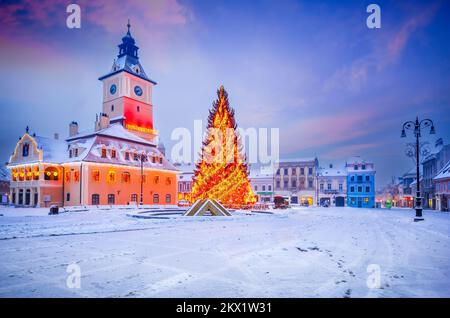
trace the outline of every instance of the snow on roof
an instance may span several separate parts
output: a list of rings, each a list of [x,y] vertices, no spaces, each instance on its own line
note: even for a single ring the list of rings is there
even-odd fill
[[[360,156],[355,156],[348,158],[346,162],[348,164],[353,164],[370,163],[365,160],[365,159]]]
[[[185,174],[194,173],[195,165],[196,164],[188,163],[173,163],[174,167],[182,173]]]
[[[93,138],[95,139],[87,154],[83,159],[83,161],[100,163],[117,164],[129,166],[140,166],[142,162],[138,159],[134,161],[134,153],[146,155],[148,159],[143,163],[144,168],[149,168],[169,170],[177,171],[178,169],[164,157],[160,151],[155,147],[149,144],[132,143],[128,140],[110,138],[109,136],[104,136],[100,135]],[[106,152],[106,157],[102,156],[102,149],[112,149],[116,150],[115,157],[112,158],[110,150]],[[127,151],[129,154],[129,159],[126,158]]]
[[[316,158],[314,157],[307,157],[305,158],[294,158],[280,159],[276,160],[276,163],[290,163],[307,162],[312,162],[316,160]]]
[[[10,172],[9,170],[2,166],[1,168],[0,166],[0,181],[9,181],[10,179]]]
[[[450,179],[450,160],[438,173],[433,179],[433,180],[437,180]]]
[[[144,139],[139,137],[126,129],[119,123],[115,123],[104,129],[97,131],[90,130],[70,137],[65,140],[70,141],[79,139],[89,137],[96,135],[108,136],[111,137],[118,138],[144,144],[155,145],[155,144],[148,141]]]
[[[328,176],[332,177],[333,176],[347,176],[347,173],[345,169],[335,168],[322,168],[318,169],[318,175],[321,176],[325,177]]]
[[[67,159],[67,143],[63,140],[51,138],[40,136],[33,136],[38,146],[38,148],[43,150],[43,162],[59,163]]]

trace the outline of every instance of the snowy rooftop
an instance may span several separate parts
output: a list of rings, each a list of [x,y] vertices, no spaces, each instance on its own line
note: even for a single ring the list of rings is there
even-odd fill
[[[114,123],[108,127],[99,131],[91,130],[80,133],[74,136],[69,137],[65,140],[70,141],[90,137],[95,135],[99,135],[106,136],[128,140],[139,143],[151,145],[156,145],[144,139],[139,137],[126,129],[119,123]]]
[[[437,180],[450,179],[450,160],[438,173],[436,177],[434,177],[434,180]]]
[[[280,159],[276,160],[276,163],[291,163],[308,162],[313,162],[317,159],[314,157],[307,157],[303,158],[292,158]]]
[[[347,176],[347,172],[343,167],[342,169],[338,168],[320,168],[318,171],[318,175],[321,176],[325,177],[328,176]]]
[[[38,145],[38,148],[43,150],[43,162],[58,163],[62,162],[68,158],[67,151],[67,143],[63,140],[51,138],[40,136],[33,136]]]
[[[10,172],[9,170],[2,166],[1,168],[0,166],[0,181],[9,181],[10,179]]]

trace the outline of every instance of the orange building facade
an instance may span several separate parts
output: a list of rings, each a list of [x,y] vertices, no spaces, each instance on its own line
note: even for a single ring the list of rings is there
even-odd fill
[[[178,196],[177,185],[178,170],[168,161],[157,146],[157,132],[154,128],[153,115],[152,92],[155,82],[148,78],[138,58],[138,49],[132,36],[128,24],[128,31],[119,47],[119,54],[108,74],[99,78],[103,84],[103,99],[102,112],[97,114],[93,131],[80,133],[76,122],[69,123],[69,137],[61,141],[56,133],[54,138],[46,138],[29,133],[28,126],[25,134],[20,138],[8,163],[8,168],[11,173],[10,200],[13,205],[42,207],[53,205],[63,206],[94,205],[122,205],[135,204],[158,205],[176,205]]]

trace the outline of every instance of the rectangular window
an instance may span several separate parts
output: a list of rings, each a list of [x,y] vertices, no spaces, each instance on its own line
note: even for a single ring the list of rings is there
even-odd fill
[[[75,171],[74,174],[74,180],[75,182],[79,182],[79,171]]]
[[[342,191],[343,189],[343,184],[339,184],[339,190]]]
[[[327,189],[330,190],[331,190],[331,186],[332,186],[329,182],[327,185]]]
[[[125,160],[130,160],[130,156],[129,152],[126,152],[125,155]]]
[[[288,181],[284,181],[284,188],[288,188]]]
[[[70,201],[70,193],[67,193],[66,196],[66,201]]]
[[[262,191],[265,191],[266,189],[265,185],[262,186]]]
[[[308,186],[309,188],[313,188],[313,180],[308,180]]]
[[[77,157],[78,157],[78,148],[75,148],[74,151],[74,156]]]
[[[116,150],[112,149],[111,152],[111,158],[116,158]]]
[[[364,165],[362,165],[362,170],[365,170],[366,168],[366,166]]]
[[[272,188],[270,184],[268,187],[268,191],[272,191]]]
[[[313,174],[313,169],[314,168],[310,167],[308,169],[308,174],[311,175]]]
[[[370,192],[370,187],[368,186],[367,185],[365,189],[367,194],[368,193]]]
[[[357,180],[358,182],[362,182],[363,179],[362,176],[357,176]]]
[[[297,168],[296,170],[296,168],[292,168],[292,175],[296,175]]]
[[[98,170],[93,170],[92,173],[92,178],[94,182],[99,182],[100,180],[100,171]]]
[[[276,175],[280,175],[280,169],[277,169],[276,174]]]
[[[280,188],[280,181],[276,181],[276,187],[279,188]]]
[[[284,175],[288,175],[288,170],[286,167],[284,170]]]
[[[324,185],[322,182],[320,185],[320,190],[324,190]]]
[[[370,181],[370,176],[366,176],[365,179],[366,181]]]
[[[103,148],[101,150],[101,158],[106,158],[106,150],[107,149]]]
[[[354,170],[358,170],[358,166],[356,164],[354,167]]]
[[[166,194],[165,198],[165,202],[167,203],[171,203],[171,195],[170,194]]]
[[[303,175],[305,174],[305,169],[303,168],[300,169],[300,174]]]
[[[360,186],[358,186],[358,192],[361,193],[362,191],[362,187]]]
[[[355,190],[354,186],[351,186],[350,188],[350,192],[355,192]]]
[[[66,171],[65,174],[65,181],[66,183],[70,182],[70,171]]]
[[[291,183],[291,185],[294,189],[297,185],[297,184],[296,180],[292,180]]]
[[[113,205],[111,204],[115,204],[115,195],[113,194],[108,194],[108,204]]]
[[[139,159],[137,152],[136,154],[135,152],[133,156],[134,158],[133,157],[134,161],[138,161]]]

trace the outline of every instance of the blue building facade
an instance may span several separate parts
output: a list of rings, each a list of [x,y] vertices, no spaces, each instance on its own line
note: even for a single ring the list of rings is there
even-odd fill
[[[358,156],[347,161],[346,165],[347,171],[347,204],[349,207],[364,208],[375,208],[375,176],[376,172],[374,168],[374,164],[366,161]]]

